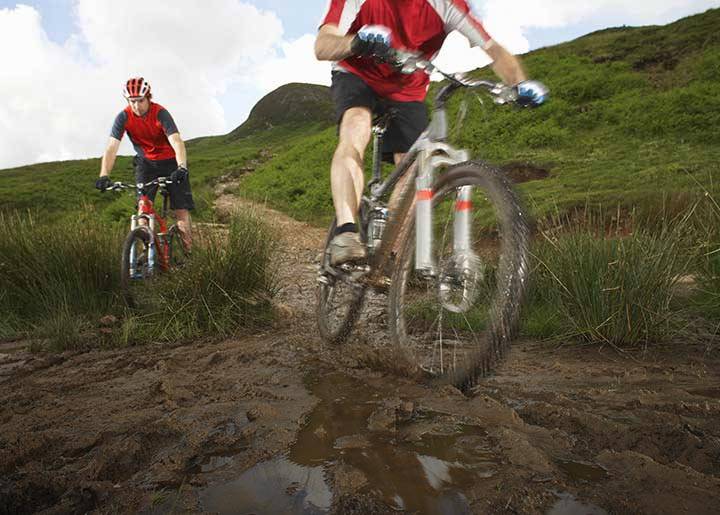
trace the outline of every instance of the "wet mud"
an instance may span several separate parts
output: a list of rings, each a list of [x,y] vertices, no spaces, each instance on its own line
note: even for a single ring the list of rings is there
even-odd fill
[[[716,342],[676,343],[622,354],[610,348],[518,341],[501,367],[466,396],[450,386],[434,387],[400,376],[382,356],[382,295],[373,299],[349,346],[330,347],[320,342],[314,324],[314,263],[324,232],[271,213],[283,233],[292,235],[277,265],[284,287],[277,302],[278,323],[266,332],[222,341],[50,355],[30,354],[22,342],[0,343],[0,513],[333,513],[362,514],[409,513],[452,514],[535,513],[559,515],[621,513],[711,514],[720,512],[720,354]]]

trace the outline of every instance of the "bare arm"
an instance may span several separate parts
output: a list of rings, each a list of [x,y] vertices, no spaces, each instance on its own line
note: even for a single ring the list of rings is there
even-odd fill
[[[108,176],[112,170],[114,166],[118,150],[121,142],[117,139],[113,137],[110,137],[106,148],[101,161],[101,165],[100,176]]]
[[[179,167],[187,168],[187,159],[186,150],[184,142],[181,137],[179,131],[167,137],[169,142],[175,152],[176,160]]]
[[[353,36],[342,35],[337,25],[331,24],[325,24],[319,30],[315,45],[315,55],[318,60],[337,61],[344,59],[352,55],[351,48],[351,44]]]
[[[510,53],[502,46],[493,40],[490,40],[487,44],[483,46],[483,49],[493,61],[491,66],[495,72],[506,85],[514,85],[527,79],[525,72],[518,58]]]

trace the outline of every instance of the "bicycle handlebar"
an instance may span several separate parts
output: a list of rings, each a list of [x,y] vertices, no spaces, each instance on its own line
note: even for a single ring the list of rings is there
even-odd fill
[[[142,190],[147,187],[157,185],[161,187],[170,185],[173,181],[168,177],[159,177],[152,181],[146,183],[142,183],[132,184],[120,182],[114,182],[111,186],[101,191],[120,191],[128,189],[133,189]]]
[[[390,54],[381,59],[397,69],[404,74],[411,74],[421,69],[429,74],[438,73],[451,82],[450,87],[443,88],[437,98],[442,101],[448,97],[454,90],[462,87],[471,89],[480,88],[484,89],[493,96],[496,103],[501,104],[516,102],[518,98],[517,89],[511,86],[507,86],[503,83],[479,79],[470,79],[460,73],[450,74],[439,69],[430,61],[417,54],[393,49]]]

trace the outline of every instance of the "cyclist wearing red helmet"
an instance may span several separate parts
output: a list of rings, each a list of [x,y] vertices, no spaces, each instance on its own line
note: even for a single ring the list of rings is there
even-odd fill
[[[134,159],[135,177],[137,183],[147,183],[159,177],[169,176],[172,180],[172,184],[168,186],[170,197],[170,206],[173,210],[178,226],[182,233],[184,246],[189,252],[191,245],[191,235],[190,210],[194,209],[194,203],[190,186],[185,145],[170,113],[162,106],[152,101],[151,87],[143,77],[128,79],[122,92],[129,105],[118,114],[113,125],[108,143],[101,162],[100,176],[96,183],[96,188],[103,190],[112,184],[109,175],[114,165],[122,137],[127,132],[137,154]],[[148,191],[150,198],[154,198],[157,191],[157,185]]]
[[[548,91],[541,83],[527,80],[519,60],[491,38],[482,25],[471,13],[467,0],[331,0],[315,43],[315,51],[317,59],[334,61],[331,90],[336,107],[339,141],[331,165],[331,187],[337,222],[336,234],[330,245],[330,264],[364,260],[366,252],[358,234],[355,219],[363,189],[363,158],[371,133],[372,114],[391,108],[395,114],[384,138],[383,153],[394,157],[398,163],[427,125],[427,111],[424,102],[429,82],[429,76],[422,70],[406,76],[387,64],[379,62],[376,58],[387,55],[391,48],[418,53],[431,60],[440,50],[447,35],[457,29],[475,46],[481,47],[493,61],[493,68],[505,84],[517,86],[518,95],[526,104],[539,105],[545,101]],[[402,184],[395,189],[402,192]]]

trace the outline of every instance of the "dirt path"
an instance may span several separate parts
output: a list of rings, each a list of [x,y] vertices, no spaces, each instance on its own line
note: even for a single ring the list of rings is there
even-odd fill
[[[10,344],[0,347],[0,513],[163,513],[186,512],[253,513],[648,513],[720,513],[720,359],[717,346],[675,345],[625,357],[612,350],[519,341],[498,372],[467,397],[450,387],[432,389],[382,371],[368,342],[359,335],[342,351],[321,344],[314,323],[315,258],[325,232],[257,206],[285,237],[286,245],[277,267],[285,286],[278,297],[279,323],[265,333],[214,343],[35,356]],[[220,205],[237,206],[234,197],[220,197]]]

